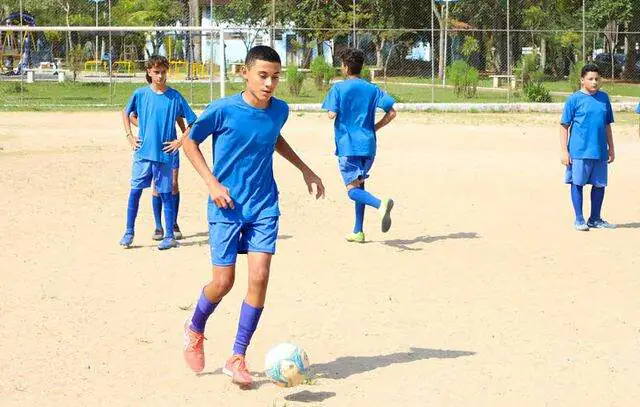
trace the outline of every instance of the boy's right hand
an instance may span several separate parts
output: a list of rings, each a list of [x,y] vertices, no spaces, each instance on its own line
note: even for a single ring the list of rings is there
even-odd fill
[[[138,137],[131,134],[129,134],[128,136],[127,134],[127,139],[130,144],[131,145],[133,150],[136,151],[140,148],[141,144],[141,142],[139,138]]]
[[[572,161],[569,153],[568,152],[564,152],[562,155],[561,159],[561,163],[566,166],[568,166],[572,164]]]
[[[230,196],[228,188],[220,184],[210,186],[210,195],[212,200],[218,208],[230,209],[234,209],[233,201]]]

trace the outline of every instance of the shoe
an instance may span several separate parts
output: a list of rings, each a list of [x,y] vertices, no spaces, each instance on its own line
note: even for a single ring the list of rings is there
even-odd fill
[[[381,219],[381,230],[384,234],[390,229],[391,225],[391,216],[390,214],[394,204],[394,201],[389,198],[382,200],[380,207],[378,208],[378,212]]]
[[[164,230],[161,228],[156,228],[152,236],[152,239],[155,241],[160,241],[163,239],[164,235]]]
[[[365,242],[365,236],[364,232],[360,231],[362,232],[354,233],[350,234],[345,237],[348,242],[363,243]]]
[[[183,239],[183,236],[179,227],[176,223],[174,226],[174,236],[176,240],[180,240]]]
[[[126,231],[120,241],[119,244],[125,248],[129,248],[132,245],[134,237],[134,232],[132,231]]]
[[[172,248],[178,247],[178,244],[174,237],[167,237],[162,240],[158,246],[159,251],[160,250],[166,250]]]
[[[598,229],[615,229],[616,225],[608,222],[602,219],[598,219],[600,220],[589,220],[587,223],[588,227]]]
[[[575,230],[580,231],[589,231],[589,227],[588,224],[583,221],[576,221],[574,224],[574,226]]]
[[[238,385],[242,388],[250,388],[253,381],[246,364],[244,355],[233,355],[225,364],[222,371],[226,375],[232,377],[232,382]]]
[[[205,359],[204,355],[203,342],[205,338],[203,334],[193,331],[190,327],[190,319],[186,319],[184,326],[184,345],[183,354],[185,362],[194,372],[199,373],[203,371],[205,364]]]

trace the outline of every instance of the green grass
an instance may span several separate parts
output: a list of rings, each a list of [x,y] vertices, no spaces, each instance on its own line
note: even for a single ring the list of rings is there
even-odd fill
[[[38,82],[30,84],[17,82],[0,82],[0,110],[26,110],[30,111],[47,110],[90,110],[119,109],[123,107],[134,90],[145,85],[141,83],[114,83],[110,92],[109,83],[94,83],[68,82],[61,84],[54,82]],[[428,103],[432,101],[432,90],[430,86],[430,78],[418,78],[398,77],[379,85],[392,94],[399,103]],[[436,86],[434,91],[435,97],[434,101],[442,103],[500,103],[525,101],[518,90],[511,92],[479,89],[475,98],[456,97],[451,87],[443,88]],[[326,94],[326,90],[318,90],[311,80],[306,80],[300,96],[291,95],[285,82],[281,83],[276,95],[290,103],[321,103]],[[196,82],[192,83],[176,83],[171,85],[183,94],[190,104],[201,107],[210,102],[210,84],[206,82]],[[640,98],[640,85],[605,82],[602,89],[613,95]],[[544,84],[553,92],[571,93],[571,89],[567,81],[549,81]],[[226,83],[226,94],[237,93],[243,89],[244,83]],[[219,96],[219,84],[213,84],[213,99]],[[552,97],[554,102],[563,102],[566,95],[557,95]],[[404,85],[396,83],[413,81],[418,86]],[[480,86],[490,86],[490,81],[482,80]]]

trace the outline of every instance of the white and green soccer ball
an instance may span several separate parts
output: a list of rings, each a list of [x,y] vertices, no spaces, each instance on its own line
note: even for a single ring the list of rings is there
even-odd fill
[[[268,351],[265,358],[265,374],[278,385],[282,387],[292,387],[301,384],[305,379],[308,372],[309,364],[309,359],[304,349],[293,343],[285,342],[277,345]]]

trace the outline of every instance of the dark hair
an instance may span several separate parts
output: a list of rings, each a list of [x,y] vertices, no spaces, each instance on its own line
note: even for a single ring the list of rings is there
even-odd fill
[[[349,74],[354,75],[360,75],[364,62],[364,52],[358,49],[352,48],[347,48],[341,52],[339,57],[342,63],[347,67]]]
[[[582,67],[581,72],[581,78],[584,78],[588,72],[594,72],[600,74],[600,72],[599,67],[595,64],[591,63],[587,63]]]
[[[258,45],[260,46],[255,46],[250,49],[245,59],[245,67],[249,68],[258,60],[276,63],[281,64],[281,60],[279,54],[272,48],[268,46],[262,45]]]
[[[145,65],[145,69],[148,70],[153,68],[157,66],[161,66],[165,68],[165,69],[169,69],[169,63],[166,57],[159,55],[152,55],[148,60]],[[152,80],[151,77],[145,71],[145,76],[147,83],[151,84]]]

